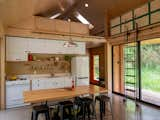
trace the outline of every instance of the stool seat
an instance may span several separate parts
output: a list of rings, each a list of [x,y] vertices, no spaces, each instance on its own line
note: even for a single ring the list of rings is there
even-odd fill
[[[49,109],[50,108],[46,105],[41,105],[39,106],[33,106],[33,108],[32,109],[38,112],[48,111]]]
[[[59,106],[60,105],[66,106],[73,105],[73,102],[71,101],[62,101],[64,102],[59,102]]]
[[[111,98],[105,95],[99,95],[101,96],[97,96],[96,95],[95,100],[98,100],[101,101],[99,100],[104,101],[109,101],[110,99]]]
[[[73,102],[71,101],[62,101],[64,102],[59,102],[59,108],[60,116],[61,120],[66,119],[70,119],[68,120],[73,119],[74,115],[72,114],[73,108]],[[67,110],[67,111],[66,112],[66,110]]]
[[[87,97],[79,98],[81,97],[77,97],[75,98],[75,102],[80,108],[80,112],[79,112],[77,117],[79,118],[81,116],[83,120],[85,120],[85,116],[88,115],[88,119],[90,120],[91,119],[90,116],[91,114],[93,118],[93,116],[94,116],[96,120],[95,107],[94,100],[91,98]]]
[[[50,120],[49,109],[50,108],[46,105],[39,105],[37,106],[33,106],[32,111],[32,113],[31,120],[38,120],[38,115],[41,114],[45,114],[45,116],[46,120]]]

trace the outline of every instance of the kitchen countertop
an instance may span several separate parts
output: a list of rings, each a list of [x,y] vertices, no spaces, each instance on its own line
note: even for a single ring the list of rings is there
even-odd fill
[[[13,81],[24,80],[28,80],[29,79],[30,80],[38,78],[50,78],[63,77],[71,77],[71,74],[69,73],[60,73],[52,75],[50,74],[31,74],[21,75],[17,75],[17,78],[19,79],[15,80],[6,80],[9,81]]]

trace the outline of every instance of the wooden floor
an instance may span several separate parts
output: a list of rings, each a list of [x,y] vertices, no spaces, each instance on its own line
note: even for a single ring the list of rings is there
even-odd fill
[[[127,103],[123,103],[123,101],[122,97],[116,95],[112,95],[113,113],[114,111],[113,117],[114,115],[114,120],[160,120],[160,109],[145,105],[140,104],[140,107],[137,109],[135,109],[135,103],[132,101],[128,100]],[[4,110],[6,111],[0,111],[0,120],[30,120],[31,116],[31,107],[29,106],[27,107],[19,108]],[[113,120],[111,116],[110,115],[106,115],[106,118],[103,120]],[[98,120],[99,120],[98,105],[97,103],[96,107],[97,111],[97,116]],[[44,120],[44,116],[40,116],[39,119],[40,120]]]

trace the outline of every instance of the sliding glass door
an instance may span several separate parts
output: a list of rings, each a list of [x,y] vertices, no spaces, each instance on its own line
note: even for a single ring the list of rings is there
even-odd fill
[[[113,54],[113,92],[126,95],[135,98],[135,96],[140,100],[149,103],[154,104],[160,106],[160,38],[156,38],[158,39],[145,40],[140,42],[121,45],[113,46],[113,50],[112,48]]]
[[[143,101],[158,105],[160,106],[160,39],[155,39],[151,40],[146,40],[141,42],[141,94],[142,98],[141,98]]]

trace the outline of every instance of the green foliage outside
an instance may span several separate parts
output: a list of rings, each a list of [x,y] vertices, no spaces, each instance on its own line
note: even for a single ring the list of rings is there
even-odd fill
[[[156,92],[160,92],[160,44],[142,44],[141,47],[141,73],[142,89],[150,90]],[[125,47],[124,51],[125,55],[125,61],[135,61],[133,60],[137,57],[133,56],[137,54],[134,54],[134,49],[133,47],[129,48]],[[125,69],[125,74],[130,75],[136,75],[137,71],[134,69]],[[135,62],[125,62],[125,68],[134,68],[136,67],[134,63]],[[125,81],[130,82],[134,82],[135,80],[134,78],[130,77],[125,77]],[[126,56],[127,54],[131,54],[130,55]]]
[[[148,44],[146,45],[142,45],[141,50],[141,70],[142,68],[141,72],[142,84],[142,88],[145,89],[151,90],[156,92],[160,92],[160,44]]]
[[[99,56],[94,56],[94,79],[97,80],[98,80],[99,76]]]

